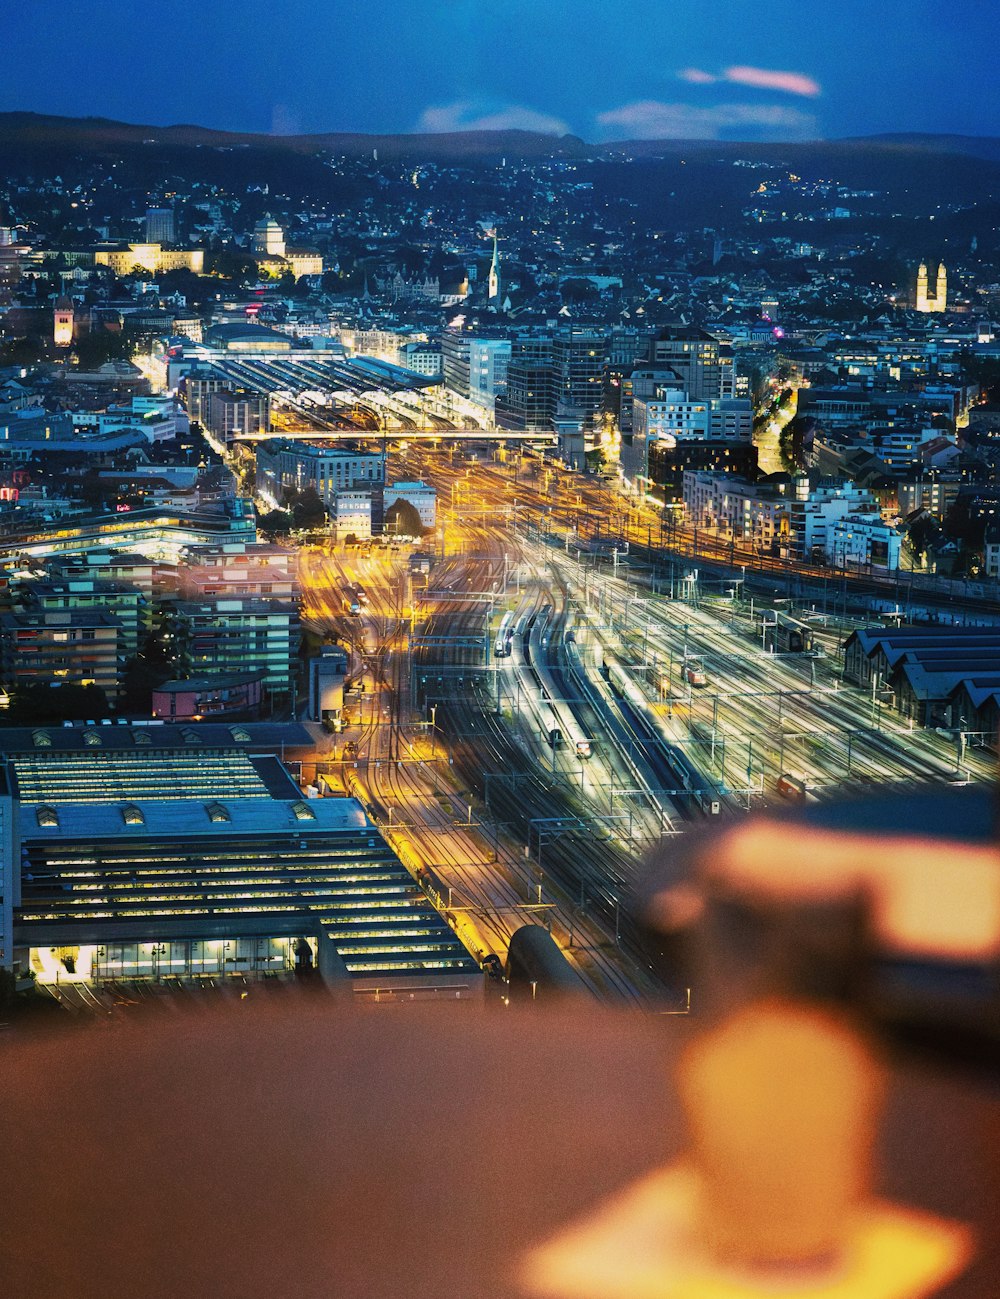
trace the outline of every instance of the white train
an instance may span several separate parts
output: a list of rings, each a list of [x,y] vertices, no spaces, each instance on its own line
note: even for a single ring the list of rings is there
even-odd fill
[[[514,632],[513,623],[513,613],[508,611],[503,615],[494,644],[494,657],[505,657],[511,654],[511,644]]]
[[[586,759],[592,757],[592,742],[584,734],[570,705],[563,700],[549,670],[546,651],[549,639],[548,631],[549,610],[547,606],[537,617],[530,636],[530,646],[532,666],[552,721],[549,727],[550,746],[554,748],[569,747],[581,758]],[[553,733],[558,734],[558,742],[553,744],[550,739]]]

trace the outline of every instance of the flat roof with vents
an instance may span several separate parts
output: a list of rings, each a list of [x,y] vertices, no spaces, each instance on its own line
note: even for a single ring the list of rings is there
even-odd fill
[[[101,802],[24,806],[22,818],[24,873],[21,903],[15,914],[15,942],[32,947],[147,940],[168,933],[172,940],[242,933],[263,917],[283,917],[293,930],[329,935],[349,975],[361,979],[478,976],[479,967],[354,799],[288,800],[219,797],[215,799],[177,798],[143,802]]]

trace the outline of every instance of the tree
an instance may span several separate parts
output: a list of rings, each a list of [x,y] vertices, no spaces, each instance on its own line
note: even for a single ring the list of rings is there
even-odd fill
[[[0,344],[0,366],[12,366],[29,367],[38,363],[42,357],[43,351],[42,345],[38,340],[26,338],[15,338]]]
[[[286,534],[291,531],[293,524],[292,514],[288,510],[273,509],[258,518],[258,526],[262,534],[273,537],[274,536]]]
[[[325,505],[315,488],[310,485],[306,487],[299,493],[292,510],[293,523],[296,528],[307,530],[321,527],[327,522],[327,513]]]
[[[424,530],[421,523],[419,513],[415,506],[410,502],[399,498],[389,508],[385,514],[384,530],[390,534],[418,537],[422,535]]]
[[[130,359],[134,351],[134,343],[119,332],[104,330],[84,335],[74,343],[74,350],[81,368],[86,371],[92,371],[111,360]]]
[[[10,694],[10,704],[4,716],[4,723],[8,725],[33,725],[102,718],[109,715],[110,710],[104,690],[95,685],[34,681],[15,685]]]

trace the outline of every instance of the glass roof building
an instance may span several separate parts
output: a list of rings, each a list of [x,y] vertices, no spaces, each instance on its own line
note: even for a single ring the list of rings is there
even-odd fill
[[[254,734],[279,727],[215,726],[93,726],[7,731],[0,739],[6,757],[7,789],[3,818],[19,870],[6,881],[10,961],[43,981],[248,980],[311,967],[359,995],[388,1000],[482,997],[483,976],[476,962],[354,798],[305,799],[283,764]]]

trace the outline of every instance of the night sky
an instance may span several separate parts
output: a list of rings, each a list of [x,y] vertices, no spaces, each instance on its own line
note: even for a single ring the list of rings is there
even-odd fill
[[[576,135],[595,141],[641,137],[699,137],[752,140],[832,137],[905,131],[1000,135],[1000,94],[996,89],[995,55],[1000,19],[991,0],[564,0],[239,0],[102,0],[90,7],[63,0],[32,0],[10,6],[4,17],[0,110],[100,116],[147,124],[195,123],[226,129],[283,133],[332,131],[397,132],[514,126]]]

